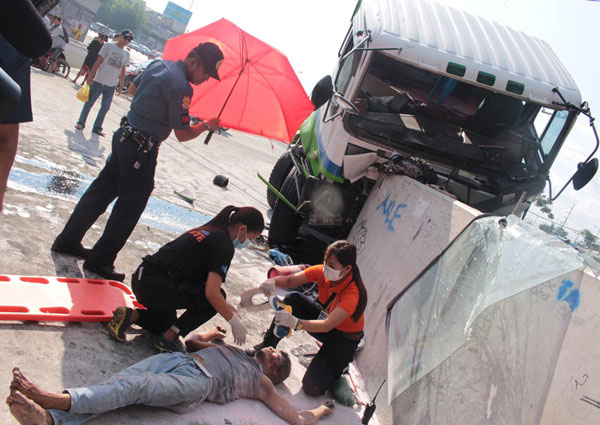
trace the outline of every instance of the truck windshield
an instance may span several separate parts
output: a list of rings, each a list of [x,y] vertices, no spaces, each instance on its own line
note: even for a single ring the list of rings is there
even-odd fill
[[[526,166],[527,174],[534,175],[565,125],[565,119],[549,119],[549,115],[541,114],[542,105],[525,101],[445,76],[428,71],[400,61],[382,52],[373,52],[371,61],[354,101],[361,114],[347,116],[346,121],[350,131],[360,138],[365,138],[410,153],[452,166],[457,166],[477,172],[501,172],[512,165]],[[341,68],[338,83],[343,83],[349,78],[344,71],[348,67],[348,74],[352,76],[352,60],[349,56]],[[538,115],[543,115],[542,119],[551,128],[544,130],[545,124],[537,122]]]

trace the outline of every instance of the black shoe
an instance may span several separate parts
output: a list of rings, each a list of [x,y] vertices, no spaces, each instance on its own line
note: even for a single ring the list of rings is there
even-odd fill
[[[180,352],[185,353],[185,347],[179,338],[179,335],[174,341],[167,341],[165,338],[163,333],[155,340],[154,346],[159,353],[169,353]]]
[[[65,254],[69,254],[75,256],[83,258],[87,258],[89,253],[91,250],[85,247],[80,243],[74,243],[67,240],[61,235],[58,235],[55,240],[51,248],[51,250],[57,253]]]
[[[274,323],[272,323],[270,328],[264,335],[263,341],[253,347],[244,349],[245,354],[250,357],[254,357],[256,352],[266,347],[271,347],[275,348],[278,344],[280,340],[273,332],[274,328]]]
[[[123,281],[125,277],[125,274],[115,270],[114,266],[110,265],[100,265],[92,263],[85,261],[83,267],[89,271],[93,272],[107,279],[112,280],[119,281]]]

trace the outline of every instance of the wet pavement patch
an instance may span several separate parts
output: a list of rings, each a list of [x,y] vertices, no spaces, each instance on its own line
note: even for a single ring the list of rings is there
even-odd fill
[[[46,196],[77,202],[93,181],[89,176],[85,176],[69,171],[53,169],[50,165],[45,167],[51,173],[39,172],[30,172],[17,167],[12,168],[9,178],[9,186],[13,189],[24,192],[31,192]],[[151,196],[139,222],[153,228],[175,233],[181,233],[191,228],[199,226],[209,221],[212,217],[156,198]],[[112,211],[113,201],[107,211]]]

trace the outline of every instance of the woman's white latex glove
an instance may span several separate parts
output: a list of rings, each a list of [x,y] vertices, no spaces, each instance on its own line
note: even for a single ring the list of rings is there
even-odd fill
[[[298,321],[298,319],[291,314],[285,311],[279,311],[275,313],[274,320],[276,325],[281,326],[287,327],[295,331]]]
[[[229,321],[229,323],[231,326],[232,332],[234,339],[234,343],[238,345],[244,344],[246,339],[247,329],[243,323],[238,313],[235,313]]]
[[[265,296],[269,296],[273,294],[275,290],[276,284],[275,285],[275,280],[271,278],[269,278],[260,284],[259,288],[263,293]]]

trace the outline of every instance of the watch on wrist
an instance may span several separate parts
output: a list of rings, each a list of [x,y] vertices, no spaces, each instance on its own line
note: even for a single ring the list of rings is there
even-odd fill
[[[298,321],[296,325],[295,330],[302,330],[303,328],[303,323],[301,319],[298,319]]]

